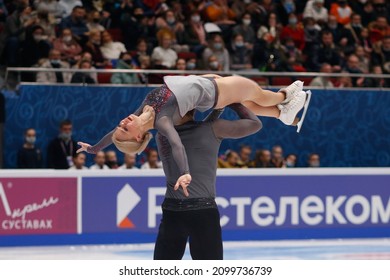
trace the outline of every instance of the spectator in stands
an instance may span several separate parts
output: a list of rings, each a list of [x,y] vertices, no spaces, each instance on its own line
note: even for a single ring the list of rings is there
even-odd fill
[[[360,13],[360,14],[362,18],[362,22],[363,26],[368,26],[371,22],[375,21],[377,17],[376,17],[373,6],[371,1],[367,1],[364,5],[363,9]]]
[[[217,57],[219,65],[221,66],[223,71],[229,71],[230,65],[229,53],[225,46],[222,36],[220,34],[217,34],[213,35],[209,42],[208,47],[204,50],[202,55],[203,61],[203,62],[206,66],[208,63],[209,58],[213,55]]]
[[[65,16],[66,12],[65,8],[56,0],[34,0],[34,5],[37,11],[46,11],[51,15],[54,17],[56,23],[59,23],[64,16]]]
[[[69,170],[88,170],[88,167],[85,166],[86,160],[86,155],[83,153],[78,153],[72,157],[73,163],[73,164],[70,168],[69,166]]]
[[[41,83],[69,83],[71,79],[71,72],[57,72],[51,71],[43,72],[37,72],[36,82]],[[57,49],[52,49],[49,54],[49,58],[43,61],[42,62],[39,67],[41,68],[64,69],[70,69],[69,64],[66,62],[61,60],[61,54]]]
[[[284,26],[286,26],[288,23],[289,25],[290,18],[289,16],[296,13],[296,8],[294,0],[281,0],[276,6],[276,13]]]
[[[219,63],[218,59],[215,55],[211,55],[208,59],[207,64],[206,62],[205,68],[206,70],[215,71],[223,71],[222,65]]]
[[[390,36],[388,36],[384,38],[379,42],[374,45],[374,50],[372,54],[371,59],[372,65],[380,65],[384,71],[382,71],[386,74],[390,74]]]
[[[305,62],[305,66],[311,70],[317,71],[316,67],[313,66],[310,60],[310,59],[318,49],[320,46],[320,31],[316,24],[314,19],[307,16],[304,20],[304,25],[305,43],[305,47],[303,50],[303,54],[309,59]]]
[[[285,62],[282,50],[279,44],[275,41],[276,39],[269,33],[265,33],[262,39],[258,41],[256,45],[253,53],[254,53],[253,65],[261,71],[285,71],[285,66],[284,62]]]
[[[89,38],[84,48],[84,52],[88,52],[91,53],[92,57],[92,61],[94,62],[94,66],[97,68],[104,68],[109,67],[111,66],[111,62],[103,57],[103,55],[101,49],[100,50],[101,44],[101,34],[98,30],[93,30],[89,32]]]
[[[167,10],[164,14],[163,16],[157,17],[156,22],[156,26],[157,30],[165,29],[169,30],[173,37],[172,40],[172,44],[171,46],[177,53],[182,52],[188,52],[189,50],[189,46],[184,43],[184,41],[185,27],[183,23],[175,18],[175,13],[171,10]]]
[[[113,150],[109,150],[105,152],[105,161],[107,166],[111,169],[118,169],[119,167],[118,161],[117,159],[117,155],[115,151]]]
[[[100,24],[101,18],[100,12],[96,10],[93,10],[89,12],[87,16],[87,21],[86,25],[89,31],[94,30],[98,30],[99,32],[103,32],[105,29],[105,27]]]
[[[238,164],[239,160],[239,156],[237,152],[232,150],[227,150],[225,153],[225,157],[224,159],[220,157],[218,159],[218,168],[239,168]]]
[[[230,59],[231,67],[230,65],[231,70],[246,70],[251,69],[253,68],[252,61],[252,53],[253,45],[249,44],[244,41],[244,37],[241,34],[237,33],[237,34],[233,36],[230,47]]]
[[[85,9],[81,6],[75,6],[72,10],[72,14],[64,18],[63,19],[59,25],[59,29],[60,33],[63,29],[67,28],[71,29],[73,36],[77,41],[79,44],[83,46],[87,40],[88,29],[86,23],[85,16],[86,18],[86,13]]]
[[[283,28],[280,35],[280,39],[283,41],[287,38],[292,38],[294,41],[296,46],[302,51],[305,45],[305,38],[304,29],[302,25],[299,21],[297,15],[291,12],[288,16],[288,24],[284,27]]]
[[[26,38],[26,31],[32,27],[36,22],[37,18],[31,15],[31,7],[22,2],[17,5],[15,10],[12,14],[7,17],[3,34],[4,38],[3,40],[0,40],[0,45],[4,45],[0,46],[0,50],[4,47],[3,53],[3,57],[5,58],[5,64],[9,66],[19,66],[20,60],[20,51],[22,43]]]
[[[346,24],[350,23],[351,17],[351,16],[353,12],[352,8],[348,4],[347,0],[337,0],[336,2],[331,4],[330,12],[330,16],[331,15],[335,16],[337,22],[342,25],[346,25]]]
[[[332,67],[332,72],[337,72],[341,71],[342,59],[336,46],[333,39],[333,35],[330,31],[324,30],[321,35],[321,44],[316,52],[313,52],[311,57],[308,59],[310,59],[314,69],[319,69],[322,63],[328,62]]]
[[[247,12],[245,13],[244,13],[242,17],[241,24],[234,27],[232,32],[232,36],[239,34],[242,36],[246,46],[248,49],[252,49],[256,39],[256,34],[252,26],[251,25],[251,14]]]
[[[348,73],[357,74],[363,74],[362,68],[361,70],[359,67],[359,59],[355,54],[351,54],[347,59],[346,64],[343,70],[344,71]],[[363,75],[360,77],[351,77],[353,87],[362,87],[364,84],[364,79]]]
[[[199,57],[208,44],[207,39],[207,35],[199,12],[195,10],[191,13],[190,18],[185,25],[185,29],[183,41],[185,44],[189,46],[191,52],[196,53]]]
[[[370,62],[370,58],[369,57],[365,52],[363,47],[361,46],[357,46],[355,49],[354,56],[355,54],[359,61],[359,69],[364,73],[369,73]]]
[[[41,10],[37,12],[36,19],[37,17],[35,24],[40,26],[44,29],[43,35],[46,36],[48,41],[51,42],[56,38],[55,30],[56,22],[54,17],[46,10]]]
[[[272,147],[271,154],[271,160],[270,160],[272,167],[274,167],[279,168],[284,167],[284,163],[283,150],[281,146],[280,145],[276,145]]]
[[[121,53],[123,53],[127,52],[127,51],[124,44],[120,42],[116,41],[114,42],[112,38],[112,37],[108,31],[103,31],[101,36],[102,40],[102,44],[100,47],[100,49],[102,53],[104,59],[110,60],[114,60],[119,59]]]
[[[363,27],[360,14],[354,13],[351,16],[351,21],[349,24],[345,25],[345,28],[348,29],[351,34],[353,39],[354,45],[357,45],[361,43],[361,34]]]
[[[315,77],[310,83],[309,86],[312,87],[332,88],[334,87],[334,85],[330,77],[328,76],[317,76],[319,77]],[[325,73],[328,74],[332,73],[332,66],[328,63],[323,63],[321,66],[320,71],[321,73]]]
[[[288,154],[285,158],[284,162],[284,166],[288,168],[293,168],[297,166],[297,155],[295,154]]]
[[[364,87],[375,88],[379,88],[388,87],[390,86],[389,79],[379,78],[365,78],[364,83]],[[382,67],[379,65],[374,65],[371,70],[370,73],[374,74],[381,75],[383,74]]]
[[[145,163],[141,165],[141,169],[155,169],[162,168],[162,164],[161,161],[159,161],[157,150],[153,149],[149,149],[146,153],[146,161]]]
[[[148,44],[145,38],[140,38],[137,42],[136,46],[136,50],[132,52],[132,57],[135,64],[139,67],[140,67],[139,56],[144,55],[142,56],[146,56],[150,55],[150,50],[149,52]]]
[[[64,10],[64,13],[63,18],[66,17],[70,16],[74,10],[75,7],[81,7],[83,6],[82,1],[78,0],[59,0],[59,6],[60,4],[62,10]]]
[[[136,155],[134,154],[125,154],[124,157],[124,164],[119,167],[119,169],[140,169],[135,165],[136,163]]]
[[[238,166],[242,168],[247,168],[250,166],[252,150],[250,146],[248,145],[243,145],[240,147],[239,156],[239,160],[237,163]]]
[[[296,47],[294,42],[291,38],[287,38],[285,42],[281,47],[281,49],[283,53],[284,58],[282,59],[286,62],[284,62],[286,65],[286,70],[292,72],[303,72],[307,70],[302,66],[303,61],[302,52]]]
[[[330,15],[329,18],[327,25],[324,29],[332,33],[334,43],[338,46],[342,53],[346,55],[347,56],[354,52],[355,48],[355,42],[352,34],[350,30],[345,28],[343,25],[338,23],[336,18],[334,15]]]
[[[347,75],[339,77],[338,77],[336,81],[334,83],[335,87],[340,88],[352,88],[353,86],[351,77]],[[341,72],[341,74],[345,73],[346,72]]]
[[[257,151],[256,150],[256,155],[251,167],[258,168],[266,168],[273,167],[271,163],[271,153],[269,150],[265,149],[261,149]]]
[[[314,167],[312,168],[319,167],[320,167],[320,155],[316,153],[312,153],[308,155],[307,164],[308,167]]]
[[[81,47],[78,43],[73,37],[72,30],[68,28],[64,28],[66,29],[63,29],[60,37],[54,40],[53,44],[53,48],[61,52],[61,59],[68,62],[71,65],[75,65],[76,61],[80,59],[80,55],[82,51]]]
[[[153,50],[151,57],[154,68],[167,68],[169,69],[174,67],[177,59],[178,57],[176,52],[171,48],[173,37],[172,33],[166,29],[162,29],[157,33],[157,37],[159,42],[159,46],[155,47]]]
[[[47,160],[49,168],[60,169],[67,169],[74,164],[72,159],[75,154],[76,156],[77,144],[72,138],[72,128],[73,128],[71,120],[65,120],[60,123],[59,131],[59,135],[49,142],[47,153]]]
[[[186,69],[186,63],[185,59],[181,58],[178,58],[176,62],[175,69],[178,70],[185,71]]]
[[[273,40],[277,46],[280,42],[280,33],[283,27],[279,21],[278,20],[276,13],[269,13],[267,23],[260,26],[257,31],[257,38],[258,40],[262,40],[262,39],[266,33],[268,33],[272,36]]]
[[[86,84],[93,84],[97,83],[97,80],[94,79],[94,75],[90,75],[94,73],[80,72],[76,72],[72,75],[71,82],[71,83]],[[94,69],[91,63],[91,61],[87,60],[82,60],[77,64],[79,64],[78,69],[85,70],[92,70]]]
[[[83,52],[83,54],[82,52],[78,61],[77,61],[75,65],[72,66],[72,68],[77,69],[81,69],[81,66],[82,62],[87,61],[89,61],[92,66],[89,68],[87,69],[95,70],[97,69],[93,66],[94,64],[93,60],[92,62],[92,57],[91,53],[87,52]],[[93,79],[95,83],[98,83],[97,76],[97,72],[91,72],[87,74]]]
[[[35,146],[36,140],[36,131],[32,128],[27,128],[24,133],[24,142],[22,147],[18,150],[17,157],[17,168],[28,168],[35,169],[43,167],[43,162],[41,150]]]
[[[137,74],[135,73],[114,73],[111,77],[111,83],[114,84],[139,84],[140,82]],[[136,67],[131,55],[130,52],[123,52],[125,53],[121,53],[118,61],[116,67],[116,69],[135,69]]]
[[[375,43],[380,41],[384,38],[388,36],[390,36],[390,26],[388,23],[387,18],[383,16],[379,16],[375,21],[371,22],[368,26],[368,27],[370,34],[370,39],[372,44],[376,44]]]
[[[142,69],[147,70],[145,69],[150,69],[151,65],[151,60],[150,56],[146,55],[140,55],[138,58],[140,63],[139,68]],[[139,72],[138,77],[140,81],[140,82],[144,84],[148,82],[148,78],[147,75],[140,73]]]
[[[95,162],[91,167],[90,165],[89,169],[94,170],[106,170],[110,169],[105,163],[105,155],[103,151],[99,151],[95,154],[94,161]]]
[[[360,35],[360,41],[359,45],[363,47],[366,54],[366,55],[371,56],[373,49],[373,47],[370,39],[369,38],[369,32],[368,28],[362,28]]]
[[[42,59],[47,59],[49,55],[50,48],[51,48],[50,44],[47,40],[47,37],[43,35],[44,31],[41,26],[33,26],[26,36],[26,40],[23,42],[20,55],[22,63],[21,62],[22,66],[28,67],[37,66],[39,61]],[[23,73],[23,80],[32,82],[36,79],[34,73]]]
[[[303,19],[309,18],[313,18],[316,23],[321,26],[322,25],[328,21],[328,12],[327,8],[324,7],[324,0],[308,0],[306,4],[303,14]]]
[[[198,67],[197,59],[195,58],[189,58],[186,62],[186,70],[199,70]]]

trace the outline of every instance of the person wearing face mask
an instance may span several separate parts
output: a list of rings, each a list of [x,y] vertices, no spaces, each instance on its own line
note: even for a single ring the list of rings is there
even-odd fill
[[[191,13],[188,21],[185,24],[185,31],[183,35],[183,43],[189,46],[190,51],[200,55],[208,44],[206,38],[207,35],[203,23],[200,13],[197,10]]]
[[[26,67],[31,67],[39,65],[40,62],[48,57],[51,47],[50,43],[46,40],[47,36],[44,35],[44,31],[42,27],[38,26],[34,26],[29,30],[27,32],[26,39],[23,43],[19,54],[21,63],[21,66]],[[26,72],[22,74],[22,81],[26,81],[31,82],[35,81],[35,73],[31,72],[32,73]]]
[[[37,73],[36,82],[41,83],[53,83],[51,84],[60,83],[70,83],[71,77],[71,72],[51,71],[42,71]],[[61,52],[55,49],[50,50],[48,59],[42,61],[39,66],[40,68],[63,69],[70,69],[69,63],[61,60]]]
[[[276,7],[276,11],[275,11],[278,16],[278,17],[284,26],[288,24],[289,19],[289,15],[292,14],[296,13],[296,7],[294,1],[295,0],[282,0],[278,3]]]
[[[83,6],[83,5],[82,1],[78,0],[59,0],[58,2],[60,7],[63,11],[63,17],[67,17],[67,16],[71,15],[74,8],[74,7],[79,6]]]
[[[75,6],[72,10],[72,12],[70,16],[63,18],[63,19],[59,25],[59,29],[60,33],[63,29],[67,28],[71,29],[73,35],[75,40],[76,40],[82,45],[84,45],[87,39],[88,27],[87,27],[85,19],[86,13],[85,9],[81,6]]]
[[[305,38],[304,29],[302,25],[298,20],[297,16],[293,13],[290,13],[288,17],[288,25],[284,26],[281,32],[280,36],[280,40],[286,40],[287,38],[291,38],[293,39],[296,46],[301,50],[303,50],[305,46]]]
[[[34,169],[41,168],[43,167],[42,154],[40,149],[35,146],[36,140],[36,131],[32,128],[27,128],[24,133],[24,142],[22,147],[18,150],[17,157],[17,168],[21,168],[25,169],[29,168]]]
[[[111,83],[114,84],[139,84],[140,82],[137,74],[135,73],[114,73],[111,77]],[[130,53],[128,52],[123,52],[125,53],[121,53],[118,61],[116,67],[116,69],[132,69],[136,68],[134,62]]]
[[[285,158],[284,163],[284,167],[288,168],[292,168],[296,167],[297,163],[297,155],[295,154],[288,154]]]
[[[252,49],[248,46],[245,44],[243,36],[240,34],[236,34],[232,39],[230,51],[231,70],[246,70],[251,69],[253,68],[252,61]]]
[[[81,47],[73,37],[72,31],[68,28],[64,29],[63,29],[60,37],[56,39],[53,43],[53,48],[59,50],[61,53],[61,59],[66,61],[73,65],[75,64],[75,60],[78,60],[82,51]]]
[[[101,18],[99,11],[94,10],[90,12],[89,13],[87,17],[87,24],[86,24],[89,31],[93,30],[97,30],[101,32],[105,31],[105,27],[100,24]]]
[[[248,13],[244,13],[242,18],[242,22],[241,24],[234,27],[232,31],[233,36],[237,35],[235,34],[239,34],[242,36],[247,47],[252,49],[255,42],[256,36],[255,32],[252,26],[251,25],[252,20],[251,19],[251,15]]]
[[[211,39],[208,47],[204,50],[202,55],[205,65],[208,65],[209,60],[208,62],[210,56],[212,55],[216,56],[219,64],[222,68],[222,71],[229,71],[230,67],[230,60],[229,53],[225,46],[222,36],[219,34],[215,34]],[[213,70],[215,69],[211,69],[209,70]]]
[[[191,58],[187,60],[186,65],[186,70],[197,70],[197,62],[196,58]]]
[[[47,160],[48,168],[61,169],[69,169],[73,164],[73,158],[76,154],[77,147],[77,143],[72,138],[72,122],[69,120],[65,120],[60,123],[59,132],[58,136],[51,141],[48,146],[47,155]]]

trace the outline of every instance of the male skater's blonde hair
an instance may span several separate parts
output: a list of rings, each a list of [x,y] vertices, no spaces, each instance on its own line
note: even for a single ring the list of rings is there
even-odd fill
[[[117,148],[122,152],[126,154],[133,154],[135,153],[140,154],[146,147],[150,141],[153,137],[152,133],[148,132],[144,135],[142,142],[137,142],[135,139],[123,141],[119,141],[115,136],[115,133],[112,137],[112,141]]]

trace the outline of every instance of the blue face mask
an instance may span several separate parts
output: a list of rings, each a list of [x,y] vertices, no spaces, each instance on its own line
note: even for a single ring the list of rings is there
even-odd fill
[[[189,63],[191,62],[187,63],[186,67],[188,70],[192,70],[195,69],[196,66],[195,63]]]
[[[235,46],[238,48],[240,48],[244,46],[244,42],[235,42]]]
[[[214,43],[214,48],[218,50],[222,49],[222,43]]]
[[[72,134],[71,132],[65,133],[67,132],[63,132],[59,134],[59,138],[61,138],[61,139],[66,141],[71,139]]]
[[[31,144],[35,144],[36,140],[36,137],[34,136],[30,136],[32,137],[25,137],[25,139],[26,143]]]
[[[296,23],[297,25],[297,19],[296,18],[293,18],[289,19],[289,24],[295,25]]]

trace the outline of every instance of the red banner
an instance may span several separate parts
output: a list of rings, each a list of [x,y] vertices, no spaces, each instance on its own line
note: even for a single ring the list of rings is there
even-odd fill
[[[39,234],[77,233],[77,178],[0,178],[0,235]]]

